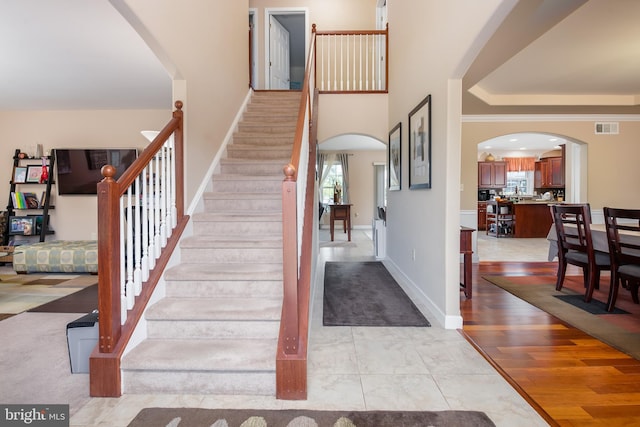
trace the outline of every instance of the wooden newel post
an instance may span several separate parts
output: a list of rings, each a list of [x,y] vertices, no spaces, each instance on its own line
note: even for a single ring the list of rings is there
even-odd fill
[[[284,353],[289,354],[297,353],[299,347],[298,290],[297,218],[297,194],[295,176],[297,171],[293,165],[289,164],[282,168],[285,176],[282,195],[283,219],[283,285],[284,293],[282,314],[283,314],[282,324],[284,333]]]
[[[116,168],[110,165],[105,165],[101,171],[104,178],[97,186],[98,206],[98,297],[99,323],[99,335],[98,348],[100,353],[111,353],[121,334],[120,266],[120,253],[119,200],[120,196],[117,183],[114,179]]]

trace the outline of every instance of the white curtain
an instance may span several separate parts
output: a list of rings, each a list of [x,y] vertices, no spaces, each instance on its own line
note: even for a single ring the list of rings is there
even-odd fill
[[[349,181],[348,164],[348,160],[349,154],[345,153],[337,153],[337,159],[340,163],[342,167],[343,181],[343,189],[342,204],[349,204]]]
[[[318,166],[320,173],[320,180],[318,188],[319,194],[319,200],[323,203],[322,194],[322,189],[326,180],[328,176],[335,157],[334,154],[328,154],[322,153],[319,157],[319,162]]]

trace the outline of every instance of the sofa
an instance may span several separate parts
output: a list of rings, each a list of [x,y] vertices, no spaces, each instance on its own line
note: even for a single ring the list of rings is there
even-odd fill
[[[18,273],[40,273],[44,272],[59,273],[92,273],[97,274],[98,270],[98,249],[96,240],[80,240],[78,241],[49,241],[17,246],[15,247],[13,257],[13,268]]]

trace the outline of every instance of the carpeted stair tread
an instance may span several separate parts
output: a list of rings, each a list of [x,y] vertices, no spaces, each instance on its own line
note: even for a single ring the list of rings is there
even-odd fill
[[[199,212],[192,216],[195,221],[219,221],[232,222],[234,221],[241,222],[249,220],[251,221],[274,222],[281,222],[282,214],[280,213],[272,213],[272,214],[261,212],[245,212],[231,213],[225,212],[221,213],[211,212]]]
[[[240,340],[232,339],[208,340],[188,339],[162,339],[152,340],[148,339],[144,341],[125,356],[122,361],[122,369],[127,370],[158,371],[170,370],[181,371],[225,372],[234,371],[238,372],[275,371],[275,354],[277,341],[273,339],[248,339]]]
[[[242,298],[238,297],[218,298],[187,298],[167,297],[150,307],[144,315],[149,320],[189,320],[212,321],[236,320],[249,321],[279,321],[282,307],[282,300],[275,298]]]
[[[253,192],[243,192],[239,193],[223,192],[206,192],[203,196],[204,199],[226,199],[233,198],[231,199],[267,200],[276,199],[281,200],[281,192],[276,192],[272,193],[264,192],[257,193]]]
[[[184,262],[167,270],[165,274],[165,279],[174,281],[185,280],[251,280],[257,279],[266,280],[283,280],[283,275],[282,264],[272,263],[241,264],[235,263],[189,264]]]
[[[249,248],[265,249],[272,248],[282,248],[282,235],[271,235],[261,236],[261,238],[254,236],[237,236],[233,237],[227,236],[190,236],[182,240],[180,244],[181,248]]]
[[[279,182],[283,180],[283,174],[275,175],[253,175],[245,176],[247,175],[229,174],[216,174],[214,179],[217,181],[275,181]]]

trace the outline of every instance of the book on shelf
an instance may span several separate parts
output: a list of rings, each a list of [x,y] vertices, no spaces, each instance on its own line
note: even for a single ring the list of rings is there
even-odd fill
[[[14,208],[19,209],[26,209],[26,200],[23,193],[19,192],[11,192],[11,196],[13,205]]]
[[[25,200],[27,209],[36,209],[40,208],[40,203],[38,198],[36,194],[34,193],[23,193]]]
[[[35,193],[11,192],[11,196],[13,207],[16,209],[37,209],[41,207],[40,201]]]

